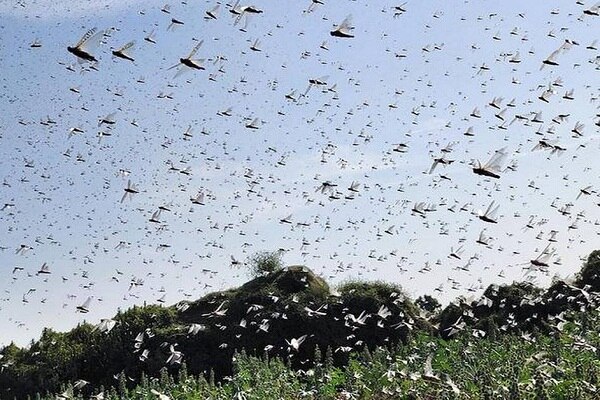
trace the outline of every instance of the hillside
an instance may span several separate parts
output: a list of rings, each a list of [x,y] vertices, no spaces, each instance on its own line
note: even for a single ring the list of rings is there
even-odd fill
[[[198,395],[231,398],[232,391],[281,384],[293,399],[301,390],[316,398],[327,398],[318,391],[329,391],[333,397],[345,390],[362,390],[378,381],[381,398],[392,398],[396,391],[422,393],[444,393],[458,395],[457,391],[477,392],[484,386],[496,387],[496,399],[513,378],[525,390],[551,378],[561,387],[577,385],[582,395],[589,392],[597,377],[598,303],[600,251],[594,251],[589,257],[577,279],[571,283],[557,281],[546,290],[524,283],[489,287],[479,300],[459,299],[442,310],[436,308],[431,298],[423,297],[414,302],[404,295],[400,287],[385,283],[353,282],[340,286],[334,294],[325,281],[304,266],[292,266],[252,280],[238,288],[210,294],[192,302],[184,301],[170,307],[150,306],[132,308],[96,325],[82,324],[64,334],[45,329],[42,336],[27,349],[11,345],[1,350],[0,397],[4,399],[60,393],[68,397],[102,393],[123,398],[143,398],[153,396],[150,390],[174,393],[186,387]],[[523,364],[527,356],[534,358]],[[254,398],[269,398],[266,394]]]

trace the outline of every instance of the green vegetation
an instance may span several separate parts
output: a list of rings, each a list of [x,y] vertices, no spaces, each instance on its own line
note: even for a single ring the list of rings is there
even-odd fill
[[[586,284],[589,285],[592,290],[596,291],[600,290],[600,250],[596,250],[589,254],[586,262],[581,270],[576,283],[580,286],[582,286]]]
[[[152,400],[161,394],[173,399],[254,399],[258,400],[311,399],[494,399],[598,399],[596,384],[600,376],[600,362],[595,350],[600,345],[599,320],[594,318],[594,329],[584,332],[574,323],[568,323],[563,333],[551,336],[539,335],[526,340],[517,335],[508,335],[496,340],[475,338],[465,334],[451,341],[425,334],[414,337],[407,344],[390,350],[382,346],[371,352],[354,353],[345,368],[335,366],[324,358],[308,370],[297,370],[289,367],[289,362],[279,358],[261,359],[241,353],[234,355],[234,375],[220,383],[211,382],[210,377],[188,375],[184,365],[173,378],[164,369],[157,379],[141,378],[139,384],[129,389],[112,388],[104,391],[105,399]],[[70,384],[62,388],[61,393],[82,399]],[[431,362],[431,372],[426,366],[428,358]]]
[[[275,251],[271,252],[267,251],[262,251],[254,254],[250,257],[247,264],[249,265],[250,271],[251,276],[255,278],[257,277],[264,276],[282,269],[283,268],[282,255],[282,251]]]
[[[109,332],[85,323],[64,334],[48,329],[26,349],[11,344],[0,351],[0,399],[25,398],[87,398],[101,393],[107,399],[223,399],[598,399],[600,364],[600,297],[593,290],[599,258],[595,251],[588,259],[574,284],[556,281],[546,291],[527,283],[488,287],[479,300],[468,301],[462,298],[442,309],[435,298],[425,295],[413,302],[398,285],[381,282],[346,282],[333,294],[325,281],[303,265],[266,271],[237,289],[210,294],[194,302],[181,302],[171,307],[150,306],[133,308],[114,317],[115,326]]]

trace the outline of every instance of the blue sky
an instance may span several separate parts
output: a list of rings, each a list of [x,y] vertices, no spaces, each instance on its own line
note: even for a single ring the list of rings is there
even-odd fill
[[[231,255],[242,262],[255,251],[285,249],[286,264],[305,264],[332,281],[383,279],[401,284],[409,294],[435,293],[441,300],[480,294],[488,284],[527,279],[546,285],[553,276],[566,277],[580,269],[581,258],[597,247],[598,194],[578,196],[581,188],[597,186],[598,50],[586,49],[597,37],[598,17],[581,17],[586,5],[545,2],[407,2],[405,14],[394,17],[395,2],[329,1],[307,13],[310,2],[252,2],[263,11],[236,25],[227,5],[221,4],[217,21],[202,18],[215,2],[170,3],[170,15],[160,10],[165,4],[143,1],[100,1],[57,4],[47,1],[0,4],[0,65],[3,72],[0,111],[0,203],[11,205],[0,211],[0,265],[2,269],[0,313],[0,342],[25,344],[47,326],[63,331],[85,319],[93,323],[133,304],[154,303],[166,293],[167,305],[238,284],[248,278],[244,268],[231,267]],[[94,26],[111,33],[94,53],[100,62],[92,69],[65,50]],[[469,163],[477,158],[483,162],[503,146],[519,167],[503,172],[499,180],[473,175]],[[549,272],[525,274],[523,268],[546,247],[551,230],[559,231]],[[175,79],[174,65],[200,41],[205,40],[195,57],[205,59],[206,71],[188,71]],[[332,38],[328,32],[350,14],[355,38]],[[486,224],[475,215],[492,201],[500,204],[498,224]],[[448,143],[455,143],[447,157],[455,162],[426,175],[434,159]],[[567,40],[579,42],[558,56],[559,66],[540,68],[543,61]],[[543,137],[567,148],[561,155],[531,150]],[[111,57],[111,50],[135,39],[132,62]],[[507,108],[505,130],[489,102],[502,96],[502,109],[514,97],[516,106]],[[331,181],[343,195],[337,200],[316,190],[323,181]],[[410,212],[417,201],[438,205],[423,218]],[[544,124],[511,122],[516,115],[529,117],[541,111]],[[168,204],[172,212],[161,212],[162,228],[148,221],[159,206]],[[129,178],[141,192],[119,203]],[[110,132],[97,121],[113,112],[116,123]],[[74,309],[92,295],[90,313],[83,316]],[[353,180],[361,184],[354,200],[344,199]],[[586,125],[581,138],[573,138],[571,130],[578,120]],[[488,247],[475,243],[482,230],[494,239]],[[313,78],[324,78],[325,88],[313,87],[301,98]],[[547,104],[538,98],[550,83],[554,93]],[[193,205],[189,199],[205,192],[205,205]],[[459,260],[447,257],[462,244],[464,252]],[[49,264],[51,275],[35,275],[43,263]],[[169,162],[178,169],[191,168],[191,175],[169,171]],[[568,216],[557,212],[566,203],[574,203]],[[409,146],[405,154],[392,151],[399,142]],[[559,124],[550,121],[560,114],[569,114],[568,120]],[[260,122],[257,130],[244,127],[256,117]],[[167,31],[172,17],[185,23]],[[144,285],[129,289],[132,279],[143,279]],[[15,254],[21,244],[33,247],[24,254]],[[71,137],[68,131],[76,126],[85,132]],[[156,45],[143,40],[154,30]],[[573,87],[575,100],[561,98]],[[186,141],[183,134],[190,125],[194,134]],[[249,49],[258,38],[262,52]],[[481,118],[470,117],[475,106],[481,111]],[[507,62],[518,51],[522,62]],[[462,135],[472,125],[475,137]],[[231,117],[218,115],[231,106]],[[292,225],[279,222],[291,214]],[[284,97],[295,90],[296,102]],[[533,215],[534,229],[524,228]],[[38,38],[41,48],[29,47]]]

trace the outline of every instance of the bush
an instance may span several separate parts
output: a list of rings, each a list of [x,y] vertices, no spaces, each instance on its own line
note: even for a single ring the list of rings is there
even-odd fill
[[[371,298],[376,302],[386,302],[390,300],[390,298],[406,298],[404,291],[401,286],[394,283],[381,281],[370,281],[348,280],[338,286],[337,290],[342,297],[347,299],[356,297],[363,298]]]
[[[591,286],[592,290],[597,291],[600,287],[600,250],[596,250],[591,252],[588,257],[579,274],[576,284],[581,287],[587,285]]]
[[[423,295],[416,299],[415,304],[420,308],[428,313],[432,314],[437,312],[441,309],[441,305],[437,299],[429,295]]]
[[[268,252],[270,251],[262,251],[254,254],[249,258],[248,263],[250,269],[250,273],[252,277],[256,278],[257,277],[264,276],[282,269],[283,268],[282,253],[283,252],[279,251]]]

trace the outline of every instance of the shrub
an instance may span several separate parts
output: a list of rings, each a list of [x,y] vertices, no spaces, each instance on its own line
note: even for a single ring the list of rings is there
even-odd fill
[[[581,287],[586,285],[590,285],[595,292],[600,288],[600,250],[596,250],[590,253],[579,274],[578,273],[577,285]]]
[[[267,275],[283,268],[282,252],[278,250],[273,252],[265,251],[258,252],[254,254],[249,258],[248,263],[250,269],[250,273],[253,278]]]
[[[423,310],[431,314],[438,312],[441,308],[441,305],[437,299],[429,295],[423,295],[416,299],[415,304],[416,305]]]

